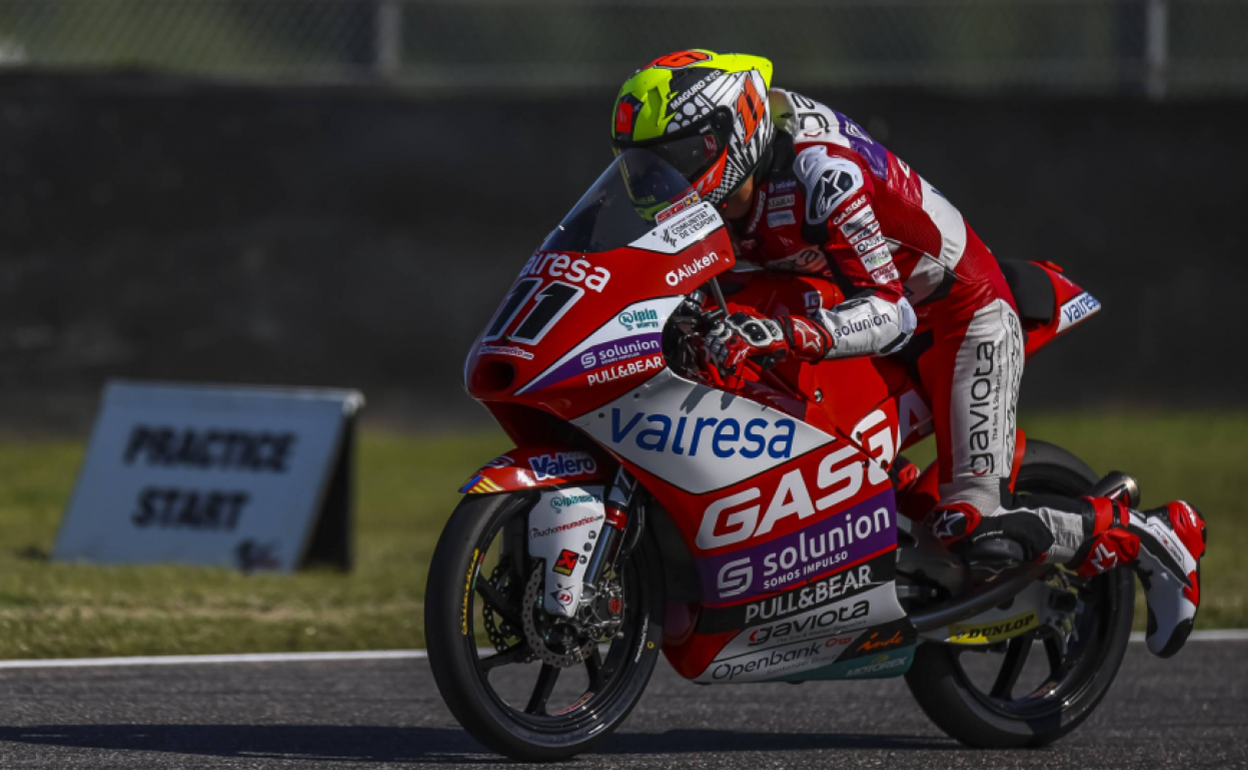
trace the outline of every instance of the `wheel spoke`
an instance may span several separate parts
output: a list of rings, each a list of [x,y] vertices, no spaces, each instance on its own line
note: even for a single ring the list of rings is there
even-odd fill
[[[1033,641],[1029,634],[1009,641],[1002,666],[990,692],[990,697],[1008,700],[1012,699],[1012,692],[1025,666]]]
[[[508,604],[507,600],[497,588],[487,580],[479,579],[476,585],[476,590],[488,604],[490,609],[496,612],[514,626],[518,628],[522,626],[519,616]]]
[[[589,690],[595,690],[600,686],[601,682],[603,665],[600,652],[596,644],[586,659],[585,662],[589,680]]]
[[[527,714],[544,714],[547,701],[553,690],[560,673],[561,669],[553,665],[544,663],[538,676],[535,688],[525,709]]]
[[[487,672],[501,665],[523,662],[530,652],[527,644],[520,642],[508,648],[493,655],[478,661],[478,666],[481,671]]]
[[[1050,636],[1044,639],[1044,645],[1050,669],[1050,678],[1055,681],[1059,678],[1059,674],[1062,668],[1063,658],[1062,644],[1056,637]]]

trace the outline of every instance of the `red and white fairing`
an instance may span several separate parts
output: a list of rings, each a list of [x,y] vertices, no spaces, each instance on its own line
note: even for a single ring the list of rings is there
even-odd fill
[[[899,451],[931,430],[925,395],[900,364],[886,358],[852,358],[807,365],[783,361],[771,373],[752,372],[736,392],[717,389],[670,369],[662,351],[667,322],[686,296],[715,276],[723,276],[734,301],[773,316],[832,306],[844,299],[835,285],[821,279],[760,273],[726,275],[735,265],[732,243],[716,211],[681,188],[666,198],[677,214],[656,205],[645,231],[599,251],[543,250],[528,262],[465,364],[467,390],[488,408],[519,446],[481,469],[464,489],[478,495],[538,487],[543,495],[529,521],[531,554],[547,560],[547,612],[572,615],[579,598],[587,545],[602,527],[602,490],[619,464],[626,468],[669,515],[687,554],[686,564],[666,564],[664,569],[687,570],[697,597],[669,600],[663,643],[666,656],[684,677],[719,683],[797,678],[890,676],[905,673],[915,636],[896,597],[893,581],[898,509],[888,471]],[[579,213],[589,199],[601,221],[610,205],[644,206],[610,197],[613,170],[645,151],[630,150],[620,157],[559,229],[592,231]]]

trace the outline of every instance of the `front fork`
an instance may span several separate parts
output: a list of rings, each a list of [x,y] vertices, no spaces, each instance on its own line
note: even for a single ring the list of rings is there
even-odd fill
[[[622,551],[637,484],[636,480],[622,465],[618,470],[604,497],[605,524],[588,563],[583,580],[587,586],[596,586],[603,575],[616,567]]]

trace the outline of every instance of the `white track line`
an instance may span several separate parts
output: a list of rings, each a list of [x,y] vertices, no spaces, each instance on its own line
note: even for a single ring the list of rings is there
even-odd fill
[[[41,659],[0,661],[0,669],[23,669],[144,666],[219,664],[386,660],[428,658],[425,649],[393,650],[326,652],[152,656],[100,658]],[[1217,629],[1194,631],[1188,641],[1199,642],[1248,641],[1248,629]],[[1134,632],[1129,639],[1133,642],[1144,642],[1143,632]]]
[[[96,658],[42,659],[0,661],[0,669],[60,668],[65,667],[101,667],[257,663],[387,660],[398,659],[423,659],[427,657],[426,650],[379,650],[371,651],[236,654],[151,656]]]
[[[1213,629],[1209,630],[1200,630],[1192,632],[1188,640],[1200,642],[1241,641],[1248,641],[1248,629]],[[1133,632],[1130,638],[1131,642],[1145,642],[1145,632]]]

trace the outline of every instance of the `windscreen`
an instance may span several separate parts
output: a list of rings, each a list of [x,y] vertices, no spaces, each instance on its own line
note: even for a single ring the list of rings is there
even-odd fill
[[[698,202],[698,196],[692,190],[688,181],[665,161],[646,149],[632,148],[621,153],[540,247],[540,251],[592,253],[605,252],[628,245],[676,213]]]

